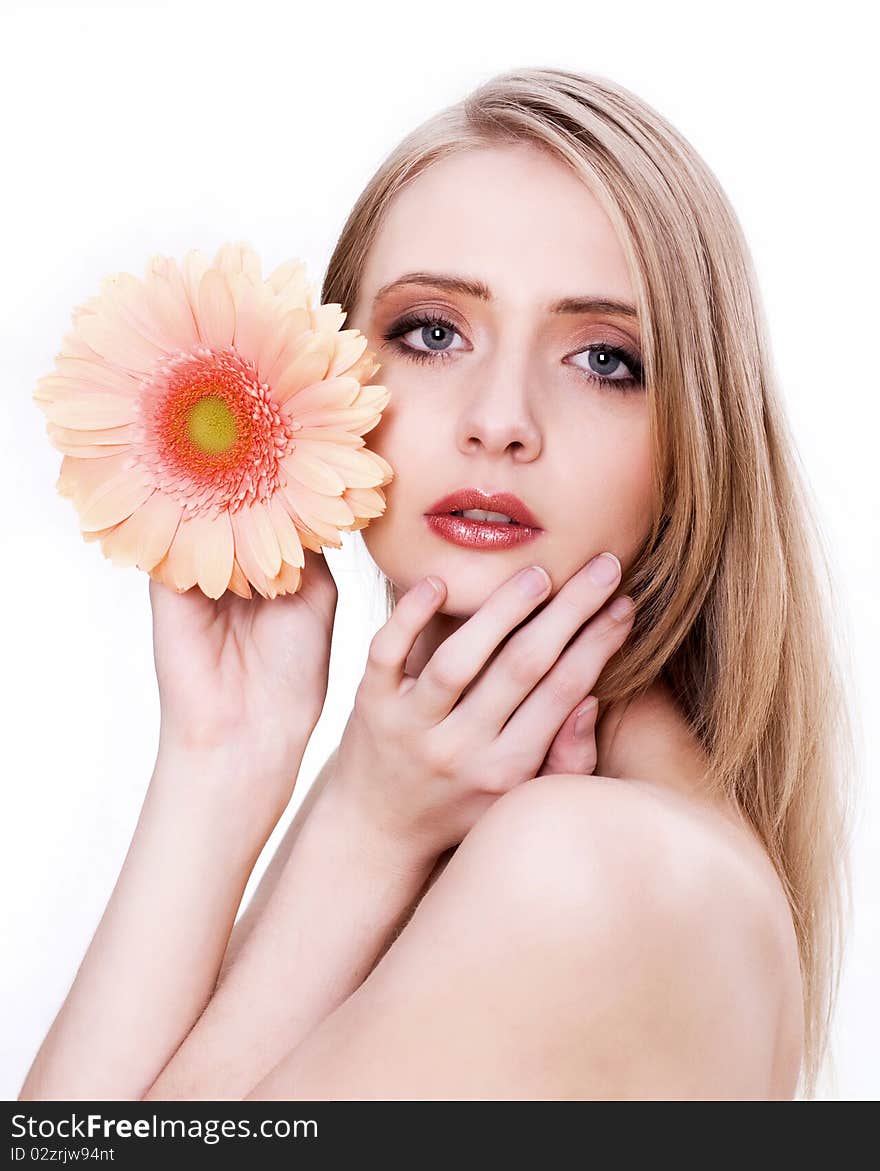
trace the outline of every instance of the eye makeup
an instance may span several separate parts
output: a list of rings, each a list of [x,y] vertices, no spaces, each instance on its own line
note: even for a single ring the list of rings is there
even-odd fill
[[[438,310],[420,310],[406,314],[395,322],[380,336],[406,359],[422,364],[433,364],[450,360],[456,351],[450,350],[419,350],[403,341],[404,335],[416,329],[430,326],[461,335],[457,327]],[[643,367],[637,356],[624,347],[607,341],[598,340],[568,356],[576,357],[582,354],[599,353],[624,364],[631,374],[625,378],[612,378],[575,366],[582,377],[603,389],[615,393],[626,394],[641,390],[643,385]]]

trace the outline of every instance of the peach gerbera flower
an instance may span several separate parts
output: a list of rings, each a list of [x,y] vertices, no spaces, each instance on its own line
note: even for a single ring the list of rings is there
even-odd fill
[[[209,597],[218,598],[228,589],[247,599],[252,589],[269,598],[299,590],[305,547],[320,553],[323,545],[341,546],[340,532],[360,529],[385,511],[384,486],[394,471],[379,455],[366,449],[362,435],[377,425],[391,393],[379,385],[365,385],[379,368],[360,330],[339,330],[346,316],[337,303],[315,306],[302,261],[290,260],[263,279],[257,254],[246,244],[225,244],[210,265],[197,249],[188,252],[181,265],[159,254],[151,260],[143,282],[124,272],[104,279],[100,294],[73,312],[74,331],[66,335],[53,372],[41,379],[33,396],[48,418],[47,434],[64,456],[56,489],[75,504],[84,538],[100,541],[104,554],[117,565],[136,565],[180,593],[196,584]]]

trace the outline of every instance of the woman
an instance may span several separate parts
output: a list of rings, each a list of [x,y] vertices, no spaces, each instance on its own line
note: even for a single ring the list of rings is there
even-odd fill
[[[395,468],[384,514],[363,531],[368,551],[389,581],[389,619],[376,636],[345,734],[301,807],[245,915],[231,931],[248,875],[287,803],[325,695],[336,589],[323,558],[308,552],[301,593],[274,601],[207,598],[150,581],[162,721],[157,763],[125,866],[83,964],[22,1088],[21,1098],[786,1098],[813,1091],[824,1053],[839,966],[846,841],[847,719],[816,554],[820,549],[774,379],[749,253],[727,199],[688,143],[654,111],[618,85],[561,70],[533,69],[500,75],[411,134],[370,180],[344,227],[321,290],[370,340],[392,398],[368,444]],[[479,508],[519,518],[523,533],[478,517],[438,518]]]

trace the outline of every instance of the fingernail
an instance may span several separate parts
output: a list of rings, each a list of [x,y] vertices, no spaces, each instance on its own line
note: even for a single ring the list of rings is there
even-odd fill
[[[441,587],[437,579],[429,575],[418,584],[416,592],[420,600],[426,602],[431,602],[440,594]]]
[[[593,723],[593,716],[598,705],[598,701],[595,697],[585,703],[577,712],[573,730],[575,738],[585,738],[592,727]]]
[[[621,571],[620,564],[616,556],[609,552],[603,552],[589,563],[587,574],[594,583],[601,586],[610,585],[618,579]]]
[[[524,595],[528,597],[536,597],[542,595],[551,583],[551,579],[545,569],[539,566],[534,566],[521,573],[519,580],[519,586]]]
[[[634,608],[634,604],[632,599],[626,595],[621,595],[612,602],[608,609],[609,614],[615,619],[619,621],[625,618],[631,613]]]

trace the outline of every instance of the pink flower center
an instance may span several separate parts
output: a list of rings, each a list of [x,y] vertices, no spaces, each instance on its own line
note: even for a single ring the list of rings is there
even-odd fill
[[[233,511],[259,500],[267,502],[280,485],[279,463],[292,449],[292,436],[298,425],[285,418],[265,382],[259,382],[255,367],[233,350],[199,346],[188,352],[181,351],[158,361],[140,387],[138,429],[134,444],[135,461],[149,469],[158,489],[175,498],[192,513],[216,514],[226,507]]]

